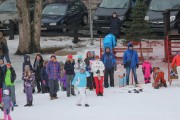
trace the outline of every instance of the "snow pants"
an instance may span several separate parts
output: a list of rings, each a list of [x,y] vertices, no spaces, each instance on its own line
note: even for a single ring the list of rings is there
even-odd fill
[[[98,77],[94,77],[94,78],[96,85],[96,94],[100,94],[99,93],[103,94],[103,85],[104,77],[102,75],[100,80],[99,81]]]
[[[78,87],[78,95],[77,104],[79,104],[83,105],[88,104],[87,101],[86,92],[86,88],[84,87]]]
[[[166,80],[164,78],[164,72],[159,72],[158,71],[157,76],[155,79],[153,87],[156,87],[161,81],[162,84],[166,84]]]

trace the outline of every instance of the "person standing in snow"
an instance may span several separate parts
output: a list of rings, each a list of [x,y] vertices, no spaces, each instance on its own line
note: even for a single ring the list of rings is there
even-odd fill
[[[45,60],[43,64],[43,67],[41,69],[41,74],[42,88],[42,93],[49,93],[49,87],[48,83],[49,83],[48,75],[46,71],[46,67],[48,63],[49,62]]]
[[[173,59],[171,67],[172,67],[172,69],[176,66],[178,77],[179,81],[178,79],[178,85],[180,88],[180,54],[178,53]]]
[[[61,87],[62,90],[65,91],[66,91],[67,87],[67,83],[66,82],[67,78],[66,71],[64,69],[64,64],[61,60],[60,64],[61,66],[61,71],[59,80]]]
[[[114,35],[115,35],[116,38],[115,39],[117,44],[117,36],[120,35],[120,31],[121,23],[120,19],[118,17],[117,13],[115,12],[114,11],[110,20],[110,33]]]
[[[9,50],[7,45],[7,41],[5,37],[4,37],[2,32],[0,32],[0,59],[3,59],[3,61],[5,56],[5,58],[7,63],[11,63],[9,56]]]
[[[126,81],[127,83],[125,84],[129,85],[129,77],[131,69],[132,69],[133,75],[134,75],[135,85],[136,87],[138,84],[136,69],[139,67],[138,55],[136,51],[134,50],[133,49],[133,45],[130,41],[130,43],[128,43],[128,49],[124,52],[123,59],[124,68],[126,69]]]
[[[10,95],[12,99],[13,103],[13,105],[14,107],[19,105],[16,104],[15,86],[15,83],[14,82],[16,78],[16,74],[14,69],[9,62],[7,65],[6,63],[7,69],[5,71],[5,89],[8,89],[10,91]]]
[[[39,94],[42,90],[42,86],[41,75],[41,69],[43,66],[43,59],[40,53],[37,53],[35,58],[33,67],[34,69],[35,74],[35,78],[37,85],[38,92]]]
[[[61,70],[59,62],[57,62],[56,57],[55,55],[51,55],[51,59],[48,63],[46,67],[46,71],[48,75],[49,80],[50,96],[50,100],[57,99],[58,99],[57,95],[58,89],[59,91],[59,86],[58,82],[59,76],[61,71],[59,70]]]
[[[67,78],[66,82],[67,84],[67,97],[70,97],[70,94],[74,96],[75,96],[74,85],[71,84],[75,74],[74,68],[75,62],[72,55],[70,53],[67,57],[67,59],[65,63],[64,69],[66,70]]]
[[[76,74],[72,82],[72,85],[77,85],[78,91],[78,95],[77,104],[75,105],[80,106],[85,105],[85,107],[89,107],[89,106],[87,102],[86,91],[87,77],[91,76],[89,75],[91,74],[87,71],[85,71],[85,68],[80,68],[80,72],[76,73]]]
[[[110,48],[108,46],[105,50],[105,52],[102,56],[101,60],[104,64],[105,68],[104,79],[104,87],[107,88],[109,87],[108,76],[110,76],[110,86],[113,87],[114,87],[114,71],[116,71],[117,67],[116,60],[114,54],[112,53]]]
[[[91,69],[92,64],[95,59],[95,52],[93,51],[89,51],[88,53],[87,51],[87,56],[84,61],[86,64],[86,71],[87,71],[92,75],[88,77],[87,80],[87,89],[88,87],[91,91],[92,90],[96,88],[95,83],[93,76],[92,67]]]
[[[14,110],[13,105],[13,103],[11,97],[9,95],[9,90],[5,89],[3,92],[4,94],[2,102],[2,107],[4,111],[4,119],[2,120],[12,120],[12,119],[10,115],[10,111],[12,110],[13,111]]]
[[[33,81],[35,80],[35,76],[33,72],[30,70],[29,66],[26,66],[25,69],[24,73],[23,71],[22,79],[24,82],[24,89],[26,94],[27,104],[23,106],[26,106],[24,107],[31,106],[32,106],[33,98],[32,91],[33,93]]]
[[[151,63],[147,60],[145,60],[142,65],[142,70],[144,77],[145,84],[150,83],[151,83],[151,79],[152,69]]]
[[[80,68],[83,68],[81,67],[85,68],[86,66],[85,62],[84,62],[81,54],[80,56],[79,54],[78,59],[75,65],[75,71],[76,73],[80,71]]]
[[[101,61],[100,60],[99,56],[97,56],[96,55],[95,60],[92,64],[92,69],[94,77],[94,78],[96,85],[96,92],[97,96],[103,96],[103,86],[104,76],[104,72],[105,68],[103,62]]]

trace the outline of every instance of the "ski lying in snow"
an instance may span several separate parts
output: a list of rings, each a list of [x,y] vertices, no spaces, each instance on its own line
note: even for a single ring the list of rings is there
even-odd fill
[[[138,93],[143,92],[143,89],[135,89],[131,90],[128,90],[128,93]]]

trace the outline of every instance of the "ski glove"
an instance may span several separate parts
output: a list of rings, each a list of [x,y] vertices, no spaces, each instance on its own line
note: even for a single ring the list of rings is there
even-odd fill
[[[14,111],[14,107],[13,106],[11,110]]]
[[[97,69],[96,74],[99,74],[100,72],[100,70],[98,70]]]

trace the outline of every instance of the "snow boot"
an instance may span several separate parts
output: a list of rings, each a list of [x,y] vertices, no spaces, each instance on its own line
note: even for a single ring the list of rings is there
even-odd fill
[[[28,100],[26,105],[24,105],[24,107],[28,107],[29,106],[29,102]]]
[[[166,83],[162,85],[165,86],[163,87],[167,88],[167,84]]]
[[[85,104],[85,107],[89,107],[89,105],[87,104]]]
[[[29,106],[34,106],[32,105],[32,101],[33,100],[29,101]]]
[[[78,106],[83,106],[80,104],[75,104]]]
[[[99,93],[99,96],[103,96],[103,93]]]
[[[153,88],[155,89],[159,89],[160,86],[158,85]]]

